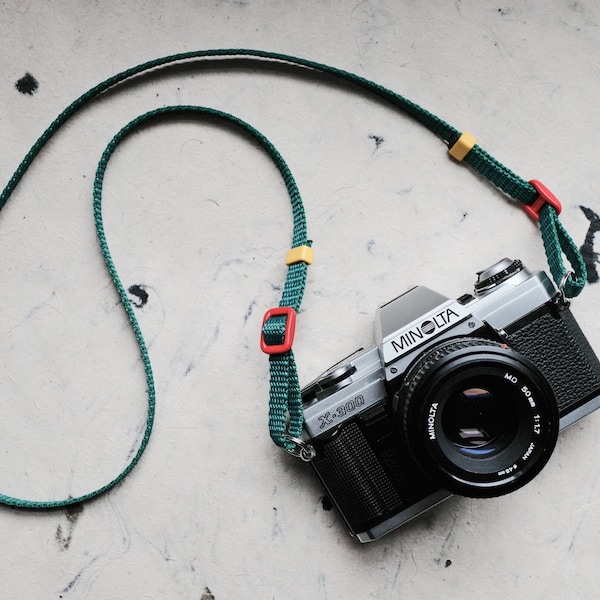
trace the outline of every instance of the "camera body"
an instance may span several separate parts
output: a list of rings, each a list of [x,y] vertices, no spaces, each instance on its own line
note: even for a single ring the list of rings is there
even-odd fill
[[[552,453],[558,432],[600,406],[600,363],[573,316],[545,272],[531,272],[517,260],[504,259],[478,274],[474,293],[454,300],[418,285],[377,310],[376,345],[358,351],[332,367],[302,390],[305,421],[303,439],[315,449],[311,464],[350,532],[362,542],[373,541],[455,493],[475,497],[497,496],[521,487],[541,471]]]

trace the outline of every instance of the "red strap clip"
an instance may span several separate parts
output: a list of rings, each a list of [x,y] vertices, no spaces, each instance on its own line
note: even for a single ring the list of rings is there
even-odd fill
[[[282,354],[288,352],[292,346],[295,332],[296,318],[296,312],[292,307],[286,306],[269,309],[265,314],[263,320],[261,332],[260,346],[262,351],[267,354]],[[271,317],[286,315],[287,317],[286,325],[283,344],[268,345],[264,338],[264,327],[266,323]]]
[[[539,195],[537,199],[530,205],[524,205],[524,208],[531,217],[537,221],[539,221],[541,208],[542,209],[545,204],[550,204],[555,210],[557,215],[561,213],[562,207],[560,202],[552,192],[538,180],[530,180],[529,183],[535,188]]]

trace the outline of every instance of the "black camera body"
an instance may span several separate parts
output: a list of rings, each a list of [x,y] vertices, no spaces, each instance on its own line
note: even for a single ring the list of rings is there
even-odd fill
[[[373,541],[455,493],[473,497],[501,496],[524,485],[542,470],[554,448],[558,432],[600,406],[600,363],[573,316],[545,272],[530,272],[519,260],[504,259],[479,274],[474,293],[454,300],[418,285],[378,309],[375,346],[359,350],[325,372],[302,390],[305,422],[303,440],[315,450],[311,463],[350,532],[362,542]]]

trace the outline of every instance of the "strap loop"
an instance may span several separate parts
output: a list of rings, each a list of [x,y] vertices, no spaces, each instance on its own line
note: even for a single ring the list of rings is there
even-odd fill
[[[276,445],[291,451],[296,446],[292,439],[301,437],[303,426],[303,412],[300,386],[293,351],[280,354],[274,354],[269,357],[271,383],[269,409],[269,429],[271,438]]]
[[[587,271],[585,263],[579,249],[562,225],[554,208],[549,204],[545,204],[540,211],[540,232],[546,253],[551,274],[554,280],[567,298],[573,298],[580,294],[587,281]],[[566,270],[563,260],[563,253],[569,262],[572,268]],[[569,270],[573,272],[571,276],[565,277]]]
[[[449,148],[448,153],[459,162],[463,160],[476,144],[476,138],[467,132],[463,132],[456,142]]]

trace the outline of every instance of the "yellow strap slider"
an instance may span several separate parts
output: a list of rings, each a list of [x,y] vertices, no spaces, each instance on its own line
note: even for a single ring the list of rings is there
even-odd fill
[[[303,245],[290,249],[287,254],[285,263],[286,267],[299,262],[304,262],[309,265],[313,264],[312,263],[314,254],[314,250],[310,246]]]
[[[475,145],[476,143],[476,138],[467,132],[463,132],[462,134],[453,146],[449,149],[448,153],[454,158],[458,161],[462,161]]]

